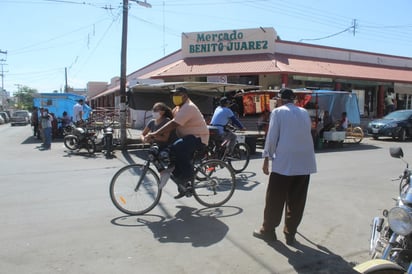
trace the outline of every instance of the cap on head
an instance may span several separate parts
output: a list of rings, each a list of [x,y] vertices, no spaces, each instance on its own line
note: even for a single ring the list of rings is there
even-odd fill
[[[291,100],[293,100],[295,97],[293,90],[285,88],[284,88],[280,90],[278,96],[279,97],[282,99]]]
[[[188,90],[186,88],[182,87],[179,87],[173,90],[171,90],[171,93],[183,93],[188,94]]]
[[[219,101],[221,106],[222,106],[226,105],[229,101],[227,97],[221,97]]]

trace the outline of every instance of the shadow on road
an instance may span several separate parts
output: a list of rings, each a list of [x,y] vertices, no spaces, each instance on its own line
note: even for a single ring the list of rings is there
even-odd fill
[[[163,217],[155,215],[145,215],[137,217],[133,216],[127,217],[120,217],[112,220],[111,222],[116,225],[125,226],[132,226],[133,222],[135,226],[145,226],[151,230],[154,238],[163,243],[190,243],[195,247],[206,247],[217,243],[223,239],[229,230],[228,226],[215,217],[214,218],[215,213],[211,214],[206,214],[206,212],[199,213],[196,208],[184,206],[177,206],[179,210],[174,217],[167,219]]]
[[[313,274],[317,273],[328,274],[359,274],[357,271],[353,270],[353,263],[347,262],[340,255],[335,254],[325,247],[312,242],[300,233],[297,233],[314,247],[302,244],[297,240],[293,247],[286,246],[286,245],[279,241],[268,244],[274,249],[281,254],[288,258],[289,263],[296,271],[296,273],[303,274]]]
[[[349,144],[343,143],[345,144],[330,144],[325,146],[321,149],[316,149],[315,152],[317,153],[321,153],[340,152],[354,151],[371,150],[376,149],[380,149],[382,148],[374,145],[366,144],[359,143],[361,144]]]

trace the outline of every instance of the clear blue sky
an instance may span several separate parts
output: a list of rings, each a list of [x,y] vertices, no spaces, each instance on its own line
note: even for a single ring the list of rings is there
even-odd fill
[[[147,0],[153,8],[145,8],[129,0],[127,74],[179,49],[181,45],[181,32],[190,32],[239,29],[265,27],[273,27],[282,40],[294,41],[401,56],[412,57],[412,0],[285,0]],[[20,84],[36,89],[40,92],[50,92],[63,89],[65,84],[65,67],[68,72],[68,85],[77,88],[85,88],[88,81],[100,81],[109,82],[111,78],[120,75],[120,59],[122,24],[121,0],[0,0],[0,50],[8,53],[0,55],[3,60],[4,88],[12,94]],[[356,18],[355,35],[352,27]]]

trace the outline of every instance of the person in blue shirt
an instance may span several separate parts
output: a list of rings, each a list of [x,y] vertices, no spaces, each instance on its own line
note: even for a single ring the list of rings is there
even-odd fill
[[[210,125],[214,126],[218,128],[219,133],[224,140],[229,140],[228,149],[229,154],[233,151],[234,145],[235,147],[237,137],[233,132],[229,130],[225,130],[226,125],[230,122],[240,129],[245,131],[246,129],[233,112],[229,107],[230,102],[227,97],[222,97],[219,102],[221,104],[215,110],[211,120]]]

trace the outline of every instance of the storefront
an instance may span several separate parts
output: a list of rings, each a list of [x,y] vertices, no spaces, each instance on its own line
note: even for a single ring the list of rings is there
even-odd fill
[[[187,33],[182,33],[182,48],[171,54],[128,75],[129,88],[134,83],[147,79],[163,82],[212,82],[259,86],[263,90],[275,90],[286,86],[290,88],[304,88],[355,92],[357,96],[361,115],[368,117],[381,117],[384,113],[384,98],[387,93],[395,94],[398,104],[397,109],[411,108],[412,86],[412,58],[335,48],[280,40],[274,28],[257,28],[255,29],[245,29]],[[100,101],[102,96],[109,96],[116,91],[116,87],[110,86],[107,90],[91,98],[92,103]]]

